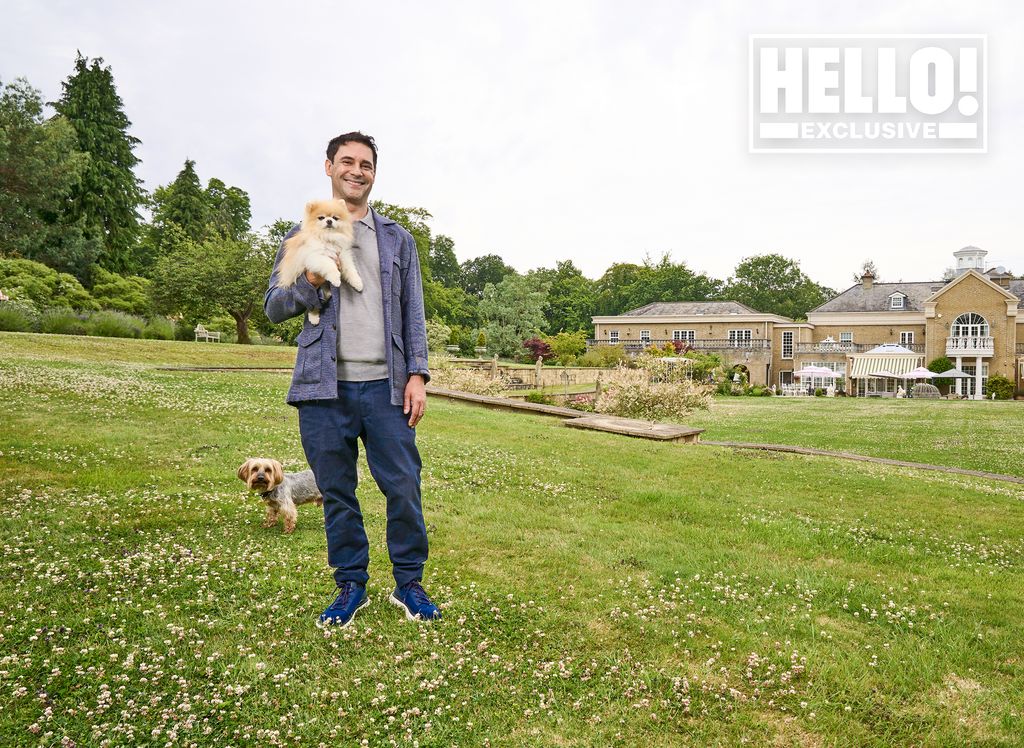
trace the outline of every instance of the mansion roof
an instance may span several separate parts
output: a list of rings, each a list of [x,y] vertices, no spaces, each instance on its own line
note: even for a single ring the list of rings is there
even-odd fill
[[[811,311],[813,313],[846,312],[873,312],[890,311],[890,297],[897,292],[905,296],[903,311],[924,311],[923,302],[946,285],[942,280],[933,282],[885,283],[875,283],[867,290],[859,283]],[[1017,305],[1024,308],[1024,280],[1010,281],[1008,291],[1023,300]]]
[[[624,312],[618,316],[635,317],[640,316],[661,317],[668,316],[701,315],[754,314],[758,314],[759,312],[743,304],[733,301],[697,301],[695,302],[654,302],[638,308]]]

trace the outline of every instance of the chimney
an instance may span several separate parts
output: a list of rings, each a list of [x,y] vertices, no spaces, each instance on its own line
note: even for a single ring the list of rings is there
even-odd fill
[[[872,273],[868,272],[861,276],[861,282],[863,290],[869,290],[872,288],[875,277]]]

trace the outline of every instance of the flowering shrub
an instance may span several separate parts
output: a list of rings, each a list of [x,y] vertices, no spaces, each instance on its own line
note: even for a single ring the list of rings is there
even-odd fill
[[[588,412],[595,412],[594,396],[587,394],[580,394],[571,397],[566,401],[565,405],[576,410]]]
[[[707,409],[712,401],[713,387],[708,384],[688,379],[685,367],[653,357],[641,355],[637,359],[637,369],[629,369],[621,366],[614,371],[603,385],[602,392],[595,405],[595,411],[625,417],[652,420],[681,420],[697,409]]]

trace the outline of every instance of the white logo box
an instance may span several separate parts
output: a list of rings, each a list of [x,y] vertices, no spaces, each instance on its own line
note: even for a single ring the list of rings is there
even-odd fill
[[[878,34],[757,34],[749,36],[749,152],[754,153],[987,153],[987,36],[982,34],[942,35]]]

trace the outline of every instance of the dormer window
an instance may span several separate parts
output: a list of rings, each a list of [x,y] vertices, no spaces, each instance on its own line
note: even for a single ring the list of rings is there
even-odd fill
[[[895,293],[889,296],[890,308],[892,310],[903,310],[905,307],[905,295],[900,293]]]

